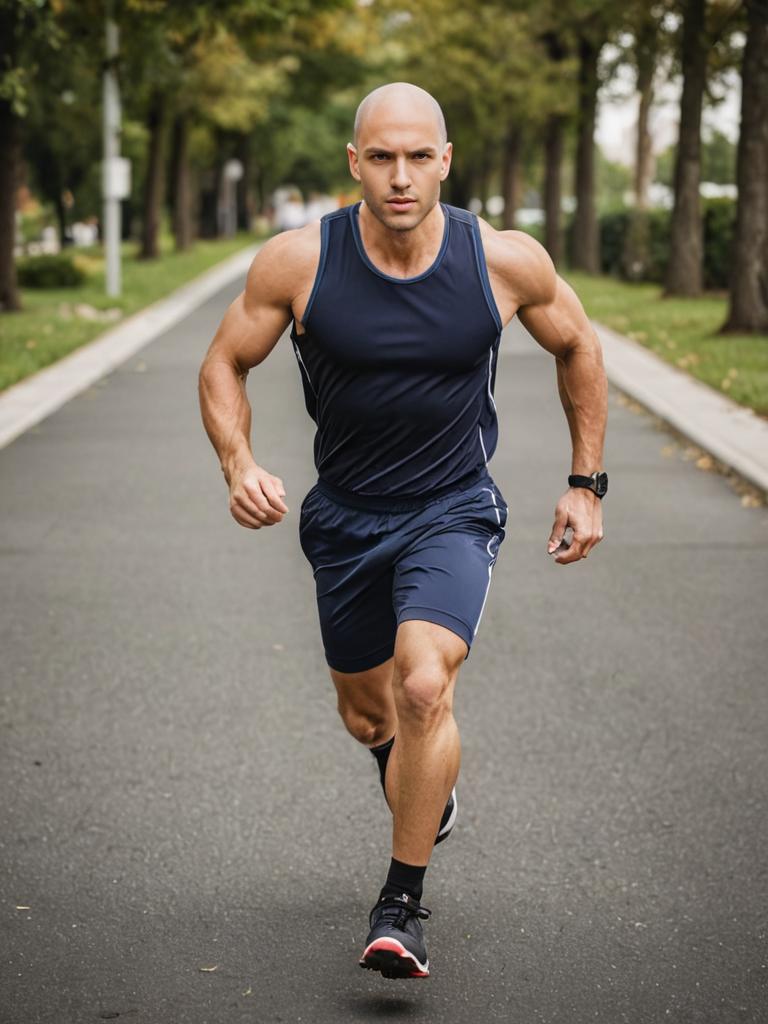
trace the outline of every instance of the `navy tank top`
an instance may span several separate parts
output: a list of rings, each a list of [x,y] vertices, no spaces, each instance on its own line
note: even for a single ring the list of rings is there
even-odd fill
[[[302,378],[306,407],[317,426],[313,454],[320,481],[341,492],[365,498],[427,498],[463,485],[482,473],[497,444],[498,430],[493,392],[502,324],[490,287],[477,217],[466,211],[441,203],[445,219],[442,243],[434,263],[420,275],[403,279],[390,276],[377,269],[365,253],[358,222],[360,202],[325,215],[321,221],[321,251],[317,273],[302,321],[306,333],[298,334],[295,320],[290,333]]]

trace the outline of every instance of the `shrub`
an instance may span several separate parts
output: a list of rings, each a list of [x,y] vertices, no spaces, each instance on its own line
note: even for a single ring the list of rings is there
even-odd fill
[[[69,255],[61,253],[56,255],[41,255],[18,260],[17,271],[19,284],[23,287],[42,289],[76,287],[85,282],[86,276],[82,269],[77,266]]]
[[[704,288],[723,289],[728,288],[736,212],[736,204],[731,198],[715,198],[704,201]]]
[[[653,208],[647,211],[620,210],[603,215],[599,220],[601,268],[603,272],[627,280],[662,283],[669,258],[671,211]],[[728,276],[735,220],[735,202],[727,197],[702,201],[704,254],[703,276],[705,289],[720,289],[728,287]]]

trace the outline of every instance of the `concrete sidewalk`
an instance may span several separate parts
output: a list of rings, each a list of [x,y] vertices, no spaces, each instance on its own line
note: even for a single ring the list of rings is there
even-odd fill
[[[602,345],[606,372],[611,383],[761,491],[768,495],[768,422],[749,409],[734,402],[726,396],[682,371],[671,366],[647,348],[593,321],[594,326]]]
[[[598,323],[592,321],[602,345],[607,376],[612,384],[760,491],[764,497],[768,494],[768,421],[683,372],[669,365],[648,349]],[[258,245],[239,252],[169,296],[46,369],[0,394],[0,449],[121,364],[162,333],[174,326],[222,288],[244,278]]]

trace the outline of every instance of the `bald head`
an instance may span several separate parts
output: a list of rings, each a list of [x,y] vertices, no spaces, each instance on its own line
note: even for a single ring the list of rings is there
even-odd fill
[[[366,96],[358,106],[354,123],[354,144],[357,148],[361,136],[369,122],[380,120],[407,122],[413,120],[414,116],[427,116],[433,121],[439,137],[439,145],[444,147],[448,139],[445,121],[441,108],[432,95],[418,86],[405,82],[395,82],[378,87]]]

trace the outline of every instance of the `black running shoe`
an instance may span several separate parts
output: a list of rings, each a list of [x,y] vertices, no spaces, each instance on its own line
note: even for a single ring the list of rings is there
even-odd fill
[[[359,962],[361,967],[380,971],[385,978],[424,978],[429,976],[429,964],[420,921],[430,918],[430,912],[411,897],[404,893],[399,896],[382,896],[370,913],[370,930],[364,951]]]
[[[435,843],[437,845],[447,839],[451,833],[455,824],[457,815],[457,800],[455,786],[452,791],[443,813]]]

